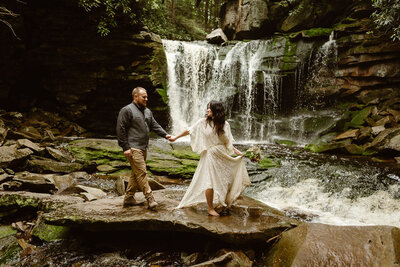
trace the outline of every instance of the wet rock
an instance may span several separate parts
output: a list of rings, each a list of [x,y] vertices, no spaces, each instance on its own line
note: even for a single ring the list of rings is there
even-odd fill
[[[236,266],[251,267],[253,263],[252,262],[242,251],[232,251],[222,250],[217,253],[218,254],[223,254],[219,256],[218,257],[211,260],[194,265],[192,266],[195,267],[201,267],[222,266]]]
[[[56,160],[62,162],[64,162],[69,163],[73,161],[73,160],[72,156],[71,156],[65,152],[61,151],[62,150],[52,148],[50,147],[46,147],[46,151]]]
[[[33,151],[28,148],[18,149],[17,145],[13,145],[9,146],[1,146],[0,149],[0,167],[7,167],[12,166],[18,162],[25,159],[32,154],[33,154]]]
[[[35,143],[34,143],[28,139],[18,139],[17,142],[18,148],[28,148],[35,152],[40,152],[44,150],[44,148],[42,148]]]
[[[207,43],[208,42],[212,44],[220,44],[228,41],[228,39],[225,34],[221,28],[217,28],[219,29],[216,29],[206,36]]]
[[[398,244],[400,244],[400,229],[388,226],[336,226],[320,224],[303,224],[284,233],[277,244],[272,249],[263,263],[267,266],[396,266],[400,256],[398,248]]]
[[[84,166],[82,164],[78,163],[72,163],[60,162],[53,160],[41,157],[31,157],[31,158],[28,162],[28,169],[33,172],[42,173],[50,172],[59,173],[68,173],[77,171],[82,170]]]
[[[235,244],[264,242],[268,239],[279,234],[285,229],[291,228],[296,221],[285,216],[280,212],[248,197],[240,197],[230,215],[217,218],[210,218],[207,214],[207,208],[206,204],[179,210],[174,209],[184,194],[183,190],[166,190],[154,191],[154,196],[159,205],[156,212],[148,210],[145,206],[135,206],[122,209],[123,197],[107,198],[68,206],[43,215],[44,223],[51,224],[78,227],[92,231],[125,230],[167,231],[188,232],[207,235]],[[243,207],[260,207],[264,209],[258,218],[249,217],[247,211],[243,210]],[[144,201],[143,193],[136,194],[138,201]]]
[[[394,150],[398,152],[400,152],[400,126],[398,126],[398,127],[386,129],[380,133],[378,135],[371,143],[368,147],[376,150],[380,152],[383,152],[387,150]]]
[[[193,264],[199,263],[202,257],[202,254],[198,252],[196,252],[186,256],[182,256],[182,261],[185,265],[190,266],[195,265]]]
[[[18,239],[14,236],[10,235],[0,239],[0,264],[5,265],[6,265],[6,263],[10,262],[19,258],[20,253],[22,250],[18,243]]]

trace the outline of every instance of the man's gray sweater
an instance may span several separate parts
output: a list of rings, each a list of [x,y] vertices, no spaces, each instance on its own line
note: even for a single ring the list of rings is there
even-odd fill
[[[116,129],[119,147],[120,145],[124,151],[125,151],[131,148],[135,148],[143,150],[147,149],[149,141],[149,134],[150,130],[154,131],[158,135],[165,138],[167,133],[156,121],[153,116],[151,111],[147,107],[141,110],[135,103],[131,103],[121,109],[118,116]]]

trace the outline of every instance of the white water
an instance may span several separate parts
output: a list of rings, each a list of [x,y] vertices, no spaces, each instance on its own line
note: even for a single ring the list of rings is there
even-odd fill
[[[390,186],[388,191],[379,190],[367,197],[360,197],[353,200],[348,198],[349,188],[345,188],[339,193],[325,192],[323,187],[319,185],[318,180],[310,178],[289,187],[283,187],[273,182],[265,184],[265,189],[252,196],[277,209],[292,212],[307,214],[311,216],[316,215],[311,221],[337,225],[390,225],[400,227],[400,199],[393,199],[393,194],[400,191],[400,184]]]
[[[264,97],[263,102],[270,101],[272,106],[263,108],[267,115],[275,116],[279,105],[279,78],[275,72],[278,70],[276,61],[262,67],[270,69],[270,73],[260,71],[264,59],[261,54],[273,50],[272,41],[264,41],[240,42],[227,52],[226,57],[219,51],[225,49],[203,43],[186,42],[163,40],[168,64],[168,93],[172,122],[172,132],[177,133],[205,115],[207,103],[213,100],[226,101],[228,113],[234,108],[239,111],[240,117],[242,138],[247,140],[256,135],[260,140],[264,140],[264,125],[255,128],[254,107],[255,96],[254,88],[260,72],[264,81]],[[239,107],[232,107],[233,100],[232,98],[236,93],[238,97]],[[267,125],[267,131],[271,129],[271,125]]]

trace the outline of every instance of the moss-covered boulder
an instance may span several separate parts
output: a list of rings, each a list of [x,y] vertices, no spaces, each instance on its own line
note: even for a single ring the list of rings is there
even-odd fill
[[[60,240],[68,236],[70,229],[69,227],[64,226],[50,225],[45,223],[39,218],[36,224],[32,230],[31,235],[40,239],[40,240],[48,242]]]

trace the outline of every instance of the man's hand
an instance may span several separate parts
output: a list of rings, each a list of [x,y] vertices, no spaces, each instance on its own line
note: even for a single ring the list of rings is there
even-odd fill
[[[168,140],[171,138],[171,135],[168,134],[164,137]]]
[[[125,151],[124,152],[124,156],[129,159],[130,157],[131,159],[131,150],[129,149]]]

